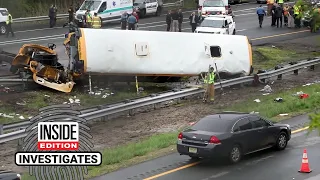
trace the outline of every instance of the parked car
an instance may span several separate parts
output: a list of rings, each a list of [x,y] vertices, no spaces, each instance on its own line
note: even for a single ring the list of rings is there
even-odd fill
[[[211,15],[207,17],[206,17],[197,28],[196,27],[195,33],[207,33],[218,34],[235,35],[236,33],[236,24],[232,16],[226,15]]]
[[[17,173],[10,171],[4,171],[0,170],[0,180],[21,180],[21,175]]]
[[[201,119],[195,124],[193,126],[182,132],[178,135],[177,150],[181,155],[187,155],[193,158],[227,157],[231,163],[236,163],[240,161],[243,155],[273,147],[279,150],[284,150],[286,147],[288,142],[291,138],[291,130],[289,124],[276,124],[256,114],[233,112],[225,112],[207,116]]]
[[[8,13],[9,14],[7,9],[5,8],[0,8],[0,35],[2,34],[6,34],[7,30],[6,25],[6,21],[8,17]]]

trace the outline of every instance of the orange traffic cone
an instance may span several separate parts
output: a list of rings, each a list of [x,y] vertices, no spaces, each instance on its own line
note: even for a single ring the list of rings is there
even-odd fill
[[[312,172],[312,171],[309,166],[308,160],[307,153],[306,149],[304,149],[302,161],[301,167],[299,171],[297,172],[304,173],[308,173]]]

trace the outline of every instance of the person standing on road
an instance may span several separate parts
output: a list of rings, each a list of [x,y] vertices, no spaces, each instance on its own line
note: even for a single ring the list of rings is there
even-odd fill
[[[284,25],[287,26],[288,26],[288,22],[289,10],[289,6],[287,2],[283,8],[284,21]]]
[[[135,12],[133,12],[133,16],[136,18],[137,22],[135,24],[135,30],[139,29],[138,28],[139,17],[137,13]]]
[[[178,27],[180,33],[181,31],[183,19],[183,14],[181,9],[180,8],[178,13],[179,17],[179,21],[178,19],[179,24]]]
[[[301,17],[300,16],[301,6],[295,5],[293,6],[294,12],[295,26],[295,27],[300,28],[301,26]]]
[[[6,37],[8,38],[10,32],[11,32],[12,37],[14,37],[14,33],[12,29],[12,25],[13,19],[11,14],[9,12],[7,17],[6,24]]]
[[[101,28],[102,24],[101,18],[100,18],[96,12],[95,11],[92,24],[92,28],[96,28],[97,29]]]
[[[128,18],[127,22],[128,20],[128,30],[135,30],[135,25],[137,22],[137,20],[135,16],[131,14]]]
[[[280,22],[280,27],[282,27],[283,17],[282,19],[283,13],[283,8],[279,5],[277,5],[275,11],[276,25],[278,29],[279,27],[279,20]]]
[[[267,0],[267,7],[268,7],[267,11],[267,15],[270,16],[272,15],[272,10],[274,2],[274,0]]]
[[[177,11],[175,9],[171,14],[172,22],[172,26],[171,30],[174,32],[177,32],[178,31],[179,21],[179,15]]]
[[[49,19],[50,28],[54,27],[55,21],[54,23],[55,19],[55,12],[54,5],[50,5],[52,6],[49,8],[49,16],[48,14],[50,21]]]
[[[121,28],[122,30],[126,30],[127,28],[127,24],[128,16],[127,12],[124,12],[121,16],[120,22],[121,24]]]
[[[71,4],[68,10],[69,18],[69,23],[72,22],[73,22],[74,14],[74,10],[72,5]]]
[[[257,10],[258,19],[259,23],[259,27],[262,28],[262,24],[264,19],[264,16],[266,16],[266,13],[263,7],[261,6],[263,5],[260,5]]]
[[[166,16],[167,32],[168,31],[172,30],[171,29],[172,20],[171,15],[171,11],[169,10]]]
[[[89,9],[88,8],[86,17],[87,27],[90,28],[92,27],[92,19],[93,19]]]
[[[273,4],[271,11],[271,26],[276,26],[276,18],[275,13],[277,5],[278,4],[274,3]]]
[[[193,12],[190,16],[189,18],[192,31],[193,33],[197,27],[198,21],[199,23],[199,18],[197,14],[196,16],[196,12]]]
[[[285,0],[277,0],[277,4],[282,7],[283,7],[284,1]]]
[[[294,11],[292,6],[289,6],[288,11],[288,26],[286,27],[290,28],[293,28],[294,26]]]

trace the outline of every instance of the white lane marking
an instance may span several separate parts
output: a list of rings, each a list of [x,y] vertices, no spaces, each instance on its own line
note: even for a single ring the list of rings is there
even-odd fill
[[[248,29],[239,29],[241,30],[236,30],[236,32],[246,31]],[[183,30],[190,30],[192,28],[182,28],[184,29],[180,29]]]
[[[58,38],[64,38],[64,34],[59,34],[61,35],[44,36],[42,37],[30,38],[24,39],[20,39],[8,41],[0,42],[0,45],[4,45],[9,44],[23,42],[27,41],[31,41],[35,40],[36,41],[41,39]]]
[[[222,172],[211,176],[207,178],[201,180],[210,180],[216,178],[218,178],[225,175],[229,173],[230,172],[224,171],[226,172]]]
[[[273,155],[269,155],[271,156],[267,156],[256,160],[254,160],[245,164],[248,166],[249,165],[254,165],[260,162],[268,159],[274,157]]]

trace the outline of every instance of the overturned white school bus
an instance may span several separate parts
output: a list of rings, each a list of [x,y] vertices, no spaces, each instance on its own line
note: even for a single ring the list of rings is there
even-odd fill
[[[127,31],[104,29],[92,29],[74,28],[74,31],[66,35],[64,43],[67,52],[69,56],[69,62],[68,67],[61,67],[57,60],[57,55],[52,49],[37,45],[26,45],[22,47],[18,55],[14,60],[12,65],[17,68],[22,66],[28,69],[33,74],[33,78],[36,83],[64,92],[70,92],[75,84],[74,81],[77,77],[88,74],[101,74],[113,76],[123,76],[172,77],[196,76],[203,72],[207,72],[210,65],[214,67],[214,63],[216,63],[218,72],[230,75],[249,75],[252,71],[252,55],[251,46],[247,37],[236,35],[232,36],[215,34],[185,33],[150,31]],[[36,52],[32,55],[28,54],[27,48],[35,48],[44,52],[42,53]],[[26,60],[20,61],[21,58]],[[35,58],[38,56],[42,58]]]

